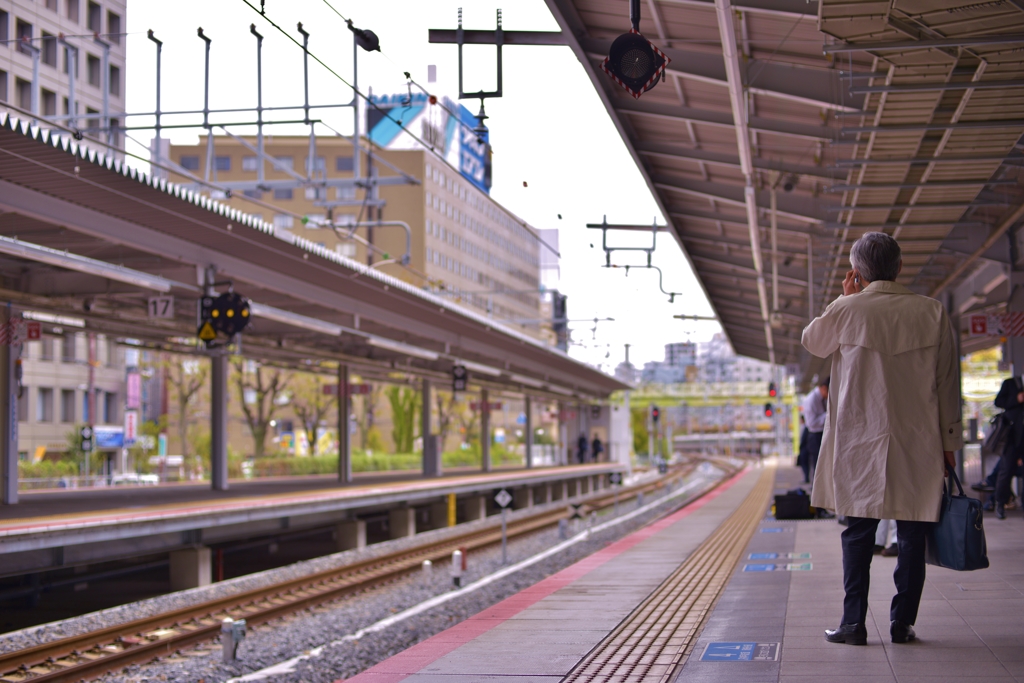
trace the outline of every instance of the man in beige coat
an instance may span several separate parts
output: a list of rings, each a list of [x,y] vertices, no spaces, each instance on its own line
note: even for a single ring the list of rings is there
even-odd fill
[[[838,629],[825,631],[827,641],[860,645],[866,644],[867,598],[875,532],[880,519],[897,520],[898,560],[894,576],[897,592],[890,609],[892,642],[911,641],[925,577],[924,543],[928,528],[938,520],[945,463],[953,463],[953,452],[962,446],[958,361],[952,327],[940,302],[914,293],[894,281],[903,266],[898,242],[878,231],[862,236],[851,248],[851,269],[843,282],[844,293],[804,330],[801,343],[816,357],[832,357],[830,397],[820,456],[812,493],[812,506],[829,509],[848,518],[849,526],[842,534],[845,597],[843,621]]]

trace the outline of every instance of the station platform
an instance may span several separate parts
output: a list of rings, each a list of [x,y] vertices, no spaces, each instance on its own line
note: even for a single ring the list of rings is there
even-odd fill
[[[1024,681],[1024,550],[1021,512],[1009,513],[1007,521],[986,520],[991,568],[966,574],[930,567],[917,626],[918,641],[899,645],[889,642],[889,612],[896,558],[876,556],[872,564],[869,642],[865,648],[826,642],[823,631],[839,624],[843,599],[840,525],[834,520],[776,521],[767,514],[771,494],[798,486],[799,471],[787,468],[747,469],[702,498],[506,600],[352,678],[350,683],[427,683],[464,680],[533,683],[564,681],[729,683],[867,682]]]
[[[233,538],[246,538],[270,531],[321,526],[400,508],[408,513],[401,535],[415,533],[417,507],[435,505],[454,493],[471,520],[486,515],[492,492],[503,487],[529,495],[517,495],[517,507],[580,495],[603,487],[606,475],[623,469],[617,462],[582,465],[448,473],[440,478],[376,473],[359,476],[353,485],[339,486],[336,479],[319,477],[281,478],[269,481],[233,482],[228,491],[212,491],[208,485],[174,485],[151,487],[77,489],[25,493],[19,505],[0,507],[0,553],[5,573],[42,570],[50,567],[127,555],[155,552]]]

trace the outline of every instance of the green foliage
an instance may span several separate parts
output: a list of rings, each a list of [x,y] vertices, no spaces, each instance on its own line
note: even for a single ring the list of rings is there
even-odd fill
[[[366,433],[366,449],[368,452],[379,453],[383,452],[385,448],[383,437],[379,429],[375,426],[369,428]]]
[[[20,479],[46,478],[58,478],[64,476],[75,476],[79,474],[78,470],[79,466],[77,462],[73,460],[68,459],[57,461],[44,460],[37,463],[32,463],[24,461],[19,461],[18,466]]]
[[[413,442],[416,437],[417,420],[422,402],[422,395],[414,389],[395,386],[389,386],[385,392],[392,409],[392,437],[397,453],[408,453],[413,451]]]
[[[648,415],[647,408],[631,408],[631,420],[633,435],[633,451],[637,454],[647,454],[648,448],[648,432],[647,423]]]

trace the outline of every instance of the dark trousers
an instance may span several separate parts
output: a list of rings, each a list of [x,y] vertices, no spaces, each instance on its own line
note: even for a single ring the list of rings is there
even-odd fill
[[[1004,452],[1001,458],[998,468],[998,473],[995,485],[995,501],[1005,505],[1009,500],[1011,492],[1011,488],[1012,478],[1018,475],[1019,468],[1018,461],[1022,456],[1015,449],[1010,453]]]
[[[897,543],[899,552],[894,577],[897,592],[891,603],[890,620],[911,625],[915,624],[925,579],[925,543],[926,535],[932,523],[897,520]],[[843,562],[845,594],[843,624],[862,624],[866,622],[871,564],[878,519],[847,517],[849,525],[842,533]]]
[[[810,482],[810,478],[816,467],[822,443],[823,432],[813,432],[808,430],[806,447],[807,452],[801,465],[804,473],[805,482]]]

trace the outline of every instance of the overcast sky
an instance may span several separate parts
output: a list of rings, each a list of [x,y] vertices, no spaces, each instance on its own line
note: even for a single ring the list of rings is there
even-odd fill
[[[639,224],[664,223],[655,203],[578,60],[568,47],[504,47],[504,97],[486,101],[493,156],[493,198],[538,229],[559,229],[561,258],[561,290],[568,295],[569,318],[615,318],[614,322],[599,322],[594,336],[591,322],[573,322],[573,356],[609,370],[623,360],[625,343],[632,344],[631,359],[636,365],[663,358],[663,344],[678,341],[705,341],[720,329],[717,323],[676,321],[673,314],[711,314],[711,309],[675,240],[662,233],[653,262],[665,271],[665,289],[682,293],[672,305],[659,290],[656,271],[605,269],[599,233],[584,226],[607,215],[609,222]],[[263,76],[264,107],[302,103],[302,52],[241,0],[177,0],[173,3],[128,0],[127,111],[151,112],[155,104],[155,48],[145,35],[150,28],[163,43],[162,108],[182,110],[203,107],[203,43],[195,33],[200,25],[212,40],[210,108],[256,106],[256,40],[249,32],[251,22],[264,37]],[[433,93],[458,97],[457,47],[428,44],[428,28],[455,28],[459,4],[464,5],[465,28],[494,29],[496,8],[501,6],[506,30],[558,30],[543,0],[376,0],[372,2],[329,0],[335,9],[359,27],[373,30],[380,38],[382,53],[359,53],[359,87],[377,93],[405,92],[405,71]],[[297,38],[297,21],[311,33],[310,51],[348,81],[352,74],[352,35],[324,0],[266,0],[266,16]],[[495,82],[494,47],[466,47],[465,90],[493,89]],[[348,102],[352,91],[326,69],[311,62],[311,101],[320,104]],[[326,109],[319,117],[343,134],[351,134],[351,111]],[[649,235],[610,234],[609,243],[628,245],[650,241]],[[174,143],[194,144],[201,130],[184,130],[170,135]],[[641,264],[643,253],[614,253],[613,264]],[[276,134],[305,134],[305,127],[276,126]],[[279,112],[265,115],[283,120],[299,118],[302,112]],[[427,84],[427,65],[437,65],[437,83]],[[133,131],[133,138],[148,144],[152,131]],[[164,123],[196,121],[195,117],[164,118]],[[253,114],[236,114],[231,121],[253,121]],[[476,113],[480,102],[466,99],[465,106]],[[153,123],[138,116],[129,125]],[[255,129],[235,128],[236,133],[252,133]]]

